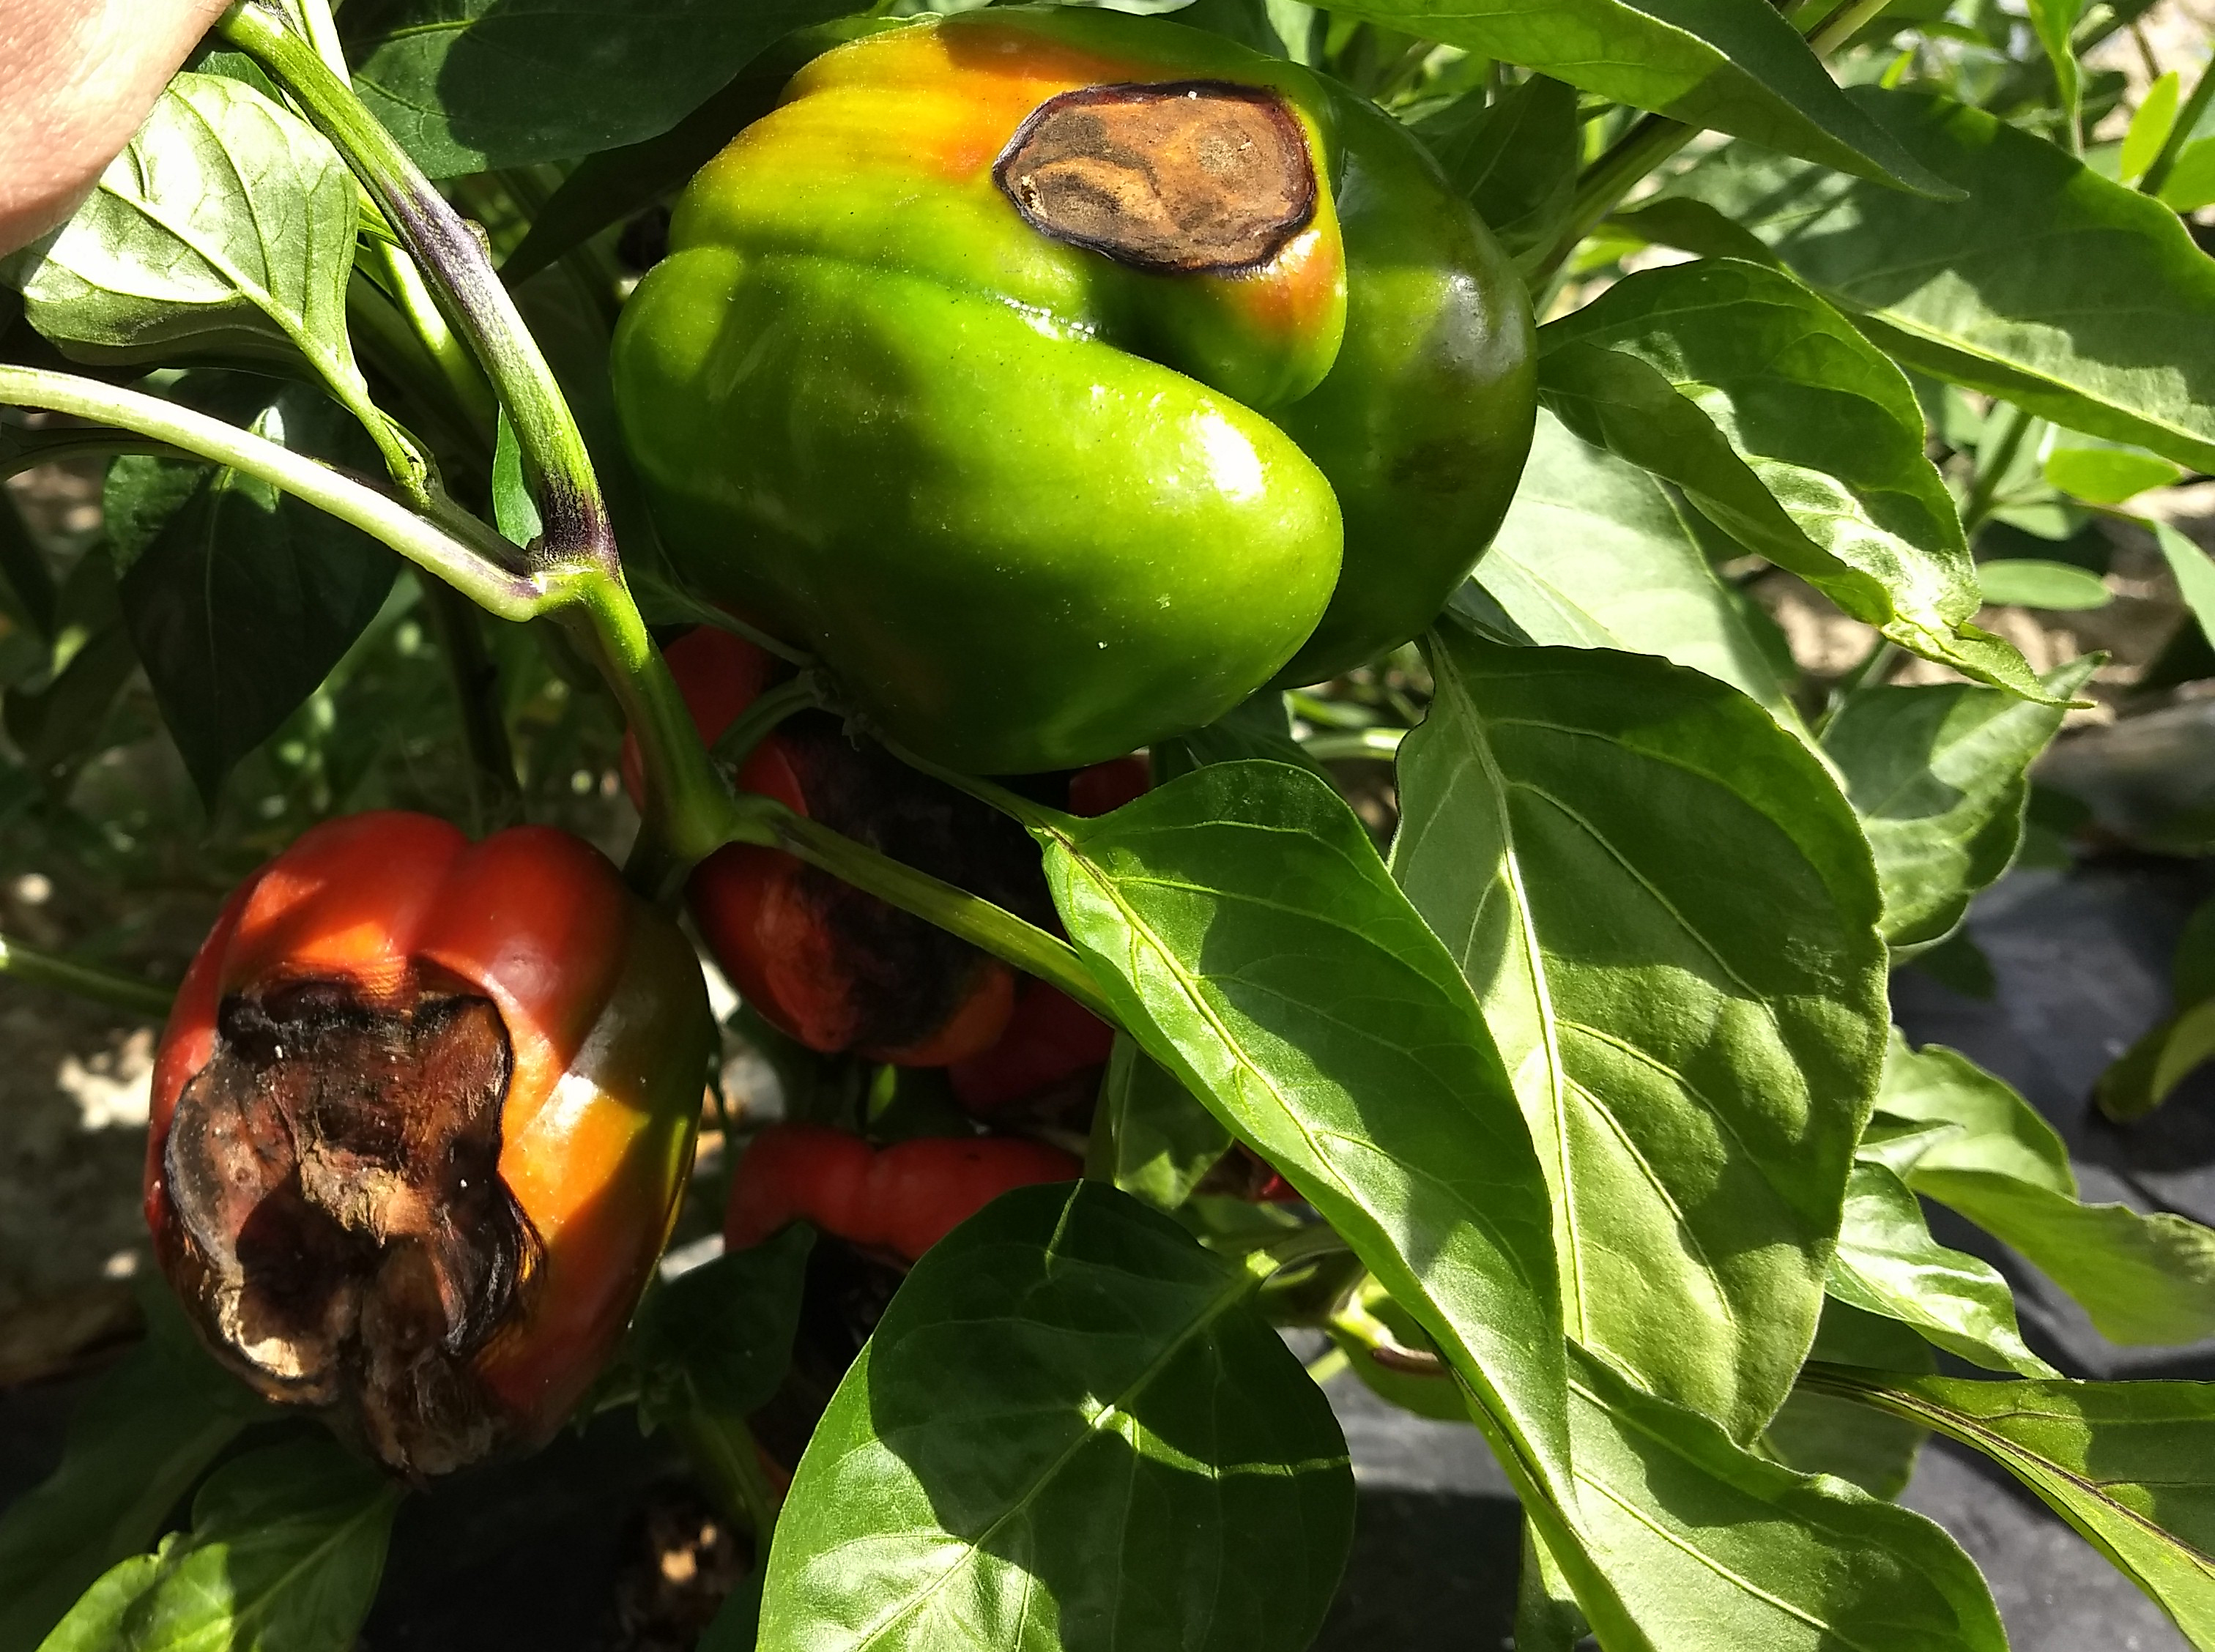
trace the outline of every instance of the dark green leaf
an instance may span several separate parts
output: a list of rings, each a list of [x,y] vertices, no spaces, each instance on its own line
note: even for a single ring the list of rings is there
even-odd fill
[[[2081,1204],[2065,1150],[2051,1129],[2009,1086],[1953,1051],[1935,1046],[1916,1054],[1895,1040],[1878,1103],[1878,1119],[1917,1128],[1891,1142],[1874,1138],[1867,1153],[1891,1165],[1915,1191],[1948,1205],[2020,1251],[2083,1306],[2103,1337],[2122,1344],[2179,1344],[2215,1336],[2215,1233],[2174,1213],[2142,1214],[2121,1204]]]
[[[1689,511],[1645,470],[1569,433],[1551,413],[1540,410],[1531,454],[1510,512],[1476,572],[1476,580],[1532,642],[1656,654],[1727,682],[1759,702],[1786,726],[1798,729],[1800,721],[1746,611],[1718,578],[1695,534]]]
[[[1843,1398],[1798,1385],[1763,1435],[1766,1453],[1801,1474],[1829,1473],[1858,1486],[1873,1496],[1893,1499],[1907,1486],[1927,1429],[1899,1419],[1877,1416]],[[1928,1373],[1936,1367],[1930,1345],[1898,1320],[1863,1312],[1833,1298],[1826,1302],[1810,1359],[1894,1372]]]
[[[1892,138],[1847,101],[1802,39],[1773,9],[1756,0],[1551,0],[1535,5],[1507,0],[1355,0],[1330,9],[1537,70],[1603,96],[1671,116],[1690,125],[1727,132],[1865,177],[1897,179],[1911,187],[1944,190]]]
[[[502,535],[517,546],[527,548],[538,539],[543,526],[526,480],[520,448],[505,407],[499,410],[491,484],[494,520]]]
[[[1985,1368],[2035,1376],[2059,1374],[2022,1343],[2012,1293],[2003,1276],[1982,1259],[1941,1245],[1931,1234],[1915,1196],[1895,1172],[1879,1162],[1856,1165],[1848,1185],[1845,1211],[1827,1286],[1832,1296],[1853,1306],[1906,1324],[1936,1345]]]
[[[2004,1652],[2008,1641],[1983,1579],[1949,1536],[1928,1520],[1834,1480],[1812,1479],[1743,1451],[1708,1419],[1641,1392],[1598,1360],[1579,1354],[1571,1377],[1575,1457],[1585,1545],[1653,1652]],[[1611,1649],[1619,1643],[1600,1623],[1601,1641]]]
[[[1326,1400],[1252,1303],[1259,1274],[1203,1249],[1169,1219],[1095,1182],[1017,1190],[957,1229],[917,1264],[838,1389],[801,1462],[769,1556],[761,1624],[766,1646],[970,1651],[981,1645],[1067,1649],[1304,1649],[1322,1620],[1351,1539],[1354,1496],[1343,1440]]]
[[[1457,189],[1468,197],[1482,219],[1512,254],[1550,244],[1565,218],[1574,193],[1582,133],[1576,90],[1566,83],[1543,75],[1530,76],[1490,103],[1482,91],[1471,93],[1443,114],[1418,126]]]
[[[2215,1385],[2194,1382],[1967,1381],[1930,1376],[1880,1376],[1846,1367],[1811,1367],[1808,1381],[1813,1385],[1940,1432],[1992,1458],[2027,1486],[2167,1611],[2196,1647],[2215,1646]]]
[[[1152,770],[1157,781],[1164,781],[1206,763],[1256,759],[1288,763],[1322,773],[1294,737],[1286,696],[1279,690],[1265,688],[1213,723],[1158,743],[1152,749]]]
[[[1145,1054],[1127,1035],[1117,1035],[1102,1083],[1095,1123],[1094,1169],[1120,1189],[1165,1211],[1181,1205],[1232,1143],[1228,1129],[1173,1075]]]
[[[12,495],[0,487],[0,604],[43,639],[51,641],[55,627],[58,592],[53,578]]]
[[[649,1295],[639,1312],[626,1352],[641,1374],[641,1410],[653,1420],[666,1420],[690,1402],[726,1416],[743,1417],[770,1399],[788,1367],[800,1314],[806,1263],[816,1236],[806,1224],[794,1224],[760,1245],[728,1253],[681,1275]]]
[[[502,278],[512,286],[524,282],[574,248],[687,181],[739,132],[773,108],[786,83],[807,58],[856,29],[851,26],[802,31],[762,52],[725,85],[666,131],[640,142],[592,154],[573,169],[533,217],[529,231],[501,265]]]
[[[1973,895],[2003,873],[2019,850],[2028,789],[2027,768],[2059,729],[2061,707],[2032,702],[1997,690],[1963,684],[1865,688],[1848,696],[1822,731],[1822,747],[1842,776],[1874,854],[1884,898],[1884,930],[1893,949],[1904,958],[1942,939],[1959,925]],[[2098,660],[2090,657],[2059,669],[2044,680],[2052,698],[2065,702],[2090,675]]]
[[[757,0],[742,6],[703,0],[353,0],[341,15],[361,99],[433,178],[577,157],[641,143],[669,131],[723,87],[770,43],[795,29],[856,9],[851,0]]]
[[[1284,764],[1243,762],[1206,765],[1095,821],[1057,818],[1040,829],[1050,886],[1068,931],[1122,1022],[1143,1047],[1322,1212],[1476,1388],[1491,1441],[1567,1492],[1558,1296],[1544,1178],[1476,1003],[1450,957],[1392,882],[1357,817],[1321,778]]]
[[[55,1631],[41,1652],[194,1652],[206,1647],[282,1649],[282,1652],[349,1652],[376,1592],[399,1489],[325,1438],[267,1448],[237,1459],[212,1477],[195,1498],[192,1532],[169,1537],[155,1554],[127,1560],[101,1578]]]
[[[2171,983],[2175,1011],[2146,1032],[2101,1076],[2096,1092],[2098,1104],[2108,1117],[2125,1123],[2144,1116],[2164,1101],[2178,1084],[2215,1055],[2215,900],[2201,904],[2187,920],[2174,951]]]
[[[2002,398],[2068,427],[2146,447],[2194,468],[2215,468],[2215,267],[2168,208],[2096,174],[2057,147],[1981,111],[1923,94],[1860,87],[1847,95],[1937,172],[1967,192],[1967,200],[1941,205],[1864,184],[1734,144],[1671,187],[1705,200],[1758,234],[1796,274],[1853,315],[1881,346],[1907,366]]]
[[[110,467],[105,497],[126,620],[167,724],[203,797],[212,804],[231,766],[277,729],[320,683],[380,609],[399,565],[390,551],[365,535],[241,472],[183,461],[126,456]],[[375,465],[357,427],[328,400],[309,387],[241,378],[220,381],[189,399],[224,412],[265,437],[336,462]]]
[[[1982,600],[1952,497],[1924,451],[1924,419],[1905,376],[1842,316],[1795,280],[1764,266],[1717,259],[1644,272],[1625,278],[1592,303],[1541,329],[1540,382],[1547,403],[1570,429],[1680,486],[1694,503],[1740,543],[1801,575],[1900,646],[2034,698],[2042,691],[2016,650],[1970,623]]]
[[[192,1484],[244,1425],[266,1408],[202,1353],[165,1288],[147,1291],[150,1337],[89,1392],[71,1419],[62,1463],[46,1480],[11,1504],[0,1520],[0,1652],[33,1652],[77,1600],[107,1570],[149,1547]]]
[[[1433,636],[1436,701],[1401,753],[1402,829],[1392,867],[1477,989],[1554,1187],[1565,1319],[1580,1340],[1652,1386],[1751,1437],[1785,1397],[1814,1329],[1856,1139],[1878,1074],[1885,1034],[1884,963],[1874,869],[1851,812],[1817,759],[1753,703],[1712,678],[1653,658],[1588,650],[1502,647],[1450,627]]]
[[[4,700],[4,727],[30,770],[53,794],[65,795],[84,764],[94,756],[117,698],[138,663],[124,624],[110,559],[95,548],[83,554],[71,570],[57,599],[54,668],[41,683],[9,688]]]

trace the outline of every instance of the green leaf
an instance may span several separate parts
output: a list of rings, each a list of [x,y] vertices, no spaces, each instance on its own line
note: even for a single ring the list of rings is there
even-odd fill
[[[0,599],[10,615],[28,627],[40,639],[51,641],[54,633],[58,592],[52,573],[12,494],[0,489]],[[0,431],[0,442],[4,442],[4,431]]]
[[[1568,1495],[1560,1312],[1544,1176],[1476,1001],[1445,950],[1392,882],[1357,817],[1325,781],[1303,768],[1253,761],[1206,765],[1096,820],[1051,819],[1038,826],[1049,883],[1065,926],[1121,1021],[1144,1049],[1289,1180],[1345,1239],[1482,1397],[1483,1424],[1496,1451],[1534,1466],[1555,1495]]]
[[[0,1652],[33,1652],[78,1598],[107,1571],[151,1545],[172,1509],[243,1426],[267,1408],[201,1352],[167,1290],[148,1290],[149,1337],[92,1388],[72,1416],[61,1463],[46,1480],[13,1502],[0,1518]]]
[[[129,455],[110,466],[104,496],[125,619],[169,730],[210,809],[232,766],[275,731],[310,695],[374,617],[389,593],[399,561],[385,546],[243,472],[190,462]],[[342,463],[373,469],[377,460],[352,420],[313,387],[238,376],[181,385],[178,398],[223,413],[273,442]]]
[[[1983,562],[1978,571],[1984,602],[1991,604],[2012,604],[2055,611],[2083,611],[2108,607],[2114,596],[2099,575],[2072,564],[2029,558],[2008,558]]]
[[[14,267],[29,322],[70,356],[88,361],[171,363],[187,355],[266,361],[287,368],[304,356],[349,406],[374,414],[346,330],[345,302],[357,225],[357,183],[339,155],[314,128],[253,88],[229,77],[182,72],[173,78],[141,127],[67,224],[17,256]]]
[[[2181,78],[2175,70],[2161,74],[2149,87],[2132,117],[2122,143],[2118,165],[2118,180],[2127,185],[2136,185],[2159,154],[2174,127],[2178,113]]]
[[[800,1317],[806,1264],[816,1235],[803,1222],[788,1226],[768,1240],[694,1268],[649,1294],[639,1310],[625,1353],[640,1374],[641,1415],[657,1423],[679,1416],[688,1403],[727,1416],[742,1417],[770,1401],[788,1367]]]
[[[756,0],[738,7],[717,0],[350,0],[340,16],[357,89],[365,104],[434,179],[577,157],[653,139],[704,104],[774,40],[794,30],[857,9],[851,0]]]
[[[1814,1329],[1854,1146],[1882,1057],[1885,960],[1874,870],[1854,817],[1819,761],[1752,702],[1711,678],[1648,658],[1586,650],[1503,647],[1451,627],[1433,633],[1434,706],[1400,755],[1402,826],[1392,868],[1476,988],[1517,1088],[1555,1196],[1565,1319],[1577,1339],[1652,1387],[1750,1438],[1784,1398]]]
[[[1640,272],[1540,332],[1541,395],[1571,430],[1683,487],[1691,501],[1740,543],[1801,575],[1900,646],[2034,699],[2043,692],[2016,650],[1971,624],[1981,598],[1954,501],[1924,450],[1924,419],[1905,376],[1842,316],[1799,283],[1770,267],[1726,259]]]
[[[2042,473],[2048,484],[2074,497],[2096,504],[2120,504],[2147,490],[2176,483],[2183,474],[2181,468],[2168,459],[2127,447],[2057,444],[2050,449],[2042,463]]]
[[[2004,400],[2067,427],[2149,448],[2192,468],[2215,468],[2215,269],[2169,209],[2091,170],[2059,148],[1981,111],[1924,94],[1859,87],[1847,95],[1894,133],[1932,169],[1968,192],[1962,202],[1930,203],[1817,170],[1742,144],[1733,144],[1669,187],[1707,201],[1758,235],[1795,273],[1856,319],[1877,343],[1903,364]]]
[[[1907,1487],[1927,1429],[1891,1416],[1877,1416],[1851,1402],[1801,1383],[1765,1429],[1762,1442],[1766,1453],[1799,1472],[1830,1474],[1855,1484],[1872,1496],[1893,1500]],[[1825,1304],[1810,1360],[1896,1372],[1928,1373],[1936,1367],[1932,1349],[1914,1331],[1897,1320],[1858,1310],[1832,1297]]]
[[[2149,520],[2145,524],[2154,532],[2158,545],[2178,584],[2186,604],[2205,636],[2215,643],[2215,563],[2197,544],[2166,523]]]
[[[5,694],[3,724],[30,772],[54,795],[65,797],[84,764],[95,756],[115,702],[138,664],[122,618],[114,569],[108,558],[96,548],[79,557],[57,597],[54,668],[43,682],[11,686]]]
[[[1950,1537],[1930,1520],[1836,1480],[1806,1477],[1743,1451],[1709,1419],[1640,1392],[1595,1358],[1579,1353],[1572,1374],[1574,1442],[1585,1544],[1653,1652],[1705,1652],[1758,1648],[1763,1652],[2004,1652],[2007,1639],[1983,1578]],[[1623,1644],[1600,1622],[1603,1645]]]
[[[1356,0],[1331,7],[1335,15],[1359,17],[1537,70],[1606,98],[1663,113],[1691,125],[1731,132],[1862,177],[1893,179],[1913,189],[1943,189],[1846,99],[1795,29],[1760,0],[1545,0],[1535,5],[1508,0]]]
[[[2180,214],[2189,214],[2215,202],[2215,138],[2200,138],[2185,146],[2157,193],[2157,199]]]
[[[156,1555],[129,1559],[102,1578],[46,1640],[41,1652],[108,1652],[120,1645],[138,1652],[195,1652],[203,1647],[267,1649],[273,1652],[348,1652],[375,1595],[399,1489],[326,1438],[257,1450],[227,1465],[208,1480],[195,1499],[192,1532],[167,1538]]]
[[[1156,781],[1164,781],[1203,764],[1255,759],[1292,764],[1322,774],[1322,771],[1293,736],[1288,699],[1280,689],[1263,688],[1210,725],[1157,743],[1152,751],[1152,770]]]
[[[1930,1376],[1877,1375],[1846,1367],[1810,1368],[1808,1383],[1940,1432],[1992,1458],[2040,1498],[2168,1612],[2197,1648],[2215,1647],[2215,1385],[2194,1382],[1967,1381]]]
[[[2095,1093],[2100,1108],[2109,1118],[2126,1123],[2142,1117],[2160,1104],[2181,1080],[2215,1055],[2215,901],[2203,902],[2188,918],[2176,944],[2172,962],[2172,992],[2176,1011],[2144,1035],[2101,1076]]]
[[[1575,88],[1546,75],[1533,75],[1490,101],[1482,89],[1470,93],[1447,111],[1415,128],[1435,152],[1453,186],[1469,199],[1480,217],[1511,254],[1550,245],[1570,208],[1580,151],[1581,129]]]
[[[1892,1143],[1873,1142],[1868,1154],[1891,1165],[1915,1191],[1948,1206],[2018,1251],[2083,1307],[2101,1336],[2124,1345],[2177,1345],[2215,1335],[2215,1232],[2172,1213],[2145,1215],[2120,1204],[2082,1204],[2059,1139],[2012,1089],[1953,1051],[1935,1046],[1916,1054],[1895,1041],[1878,1104],[1878,1119],[1924,1128]]]
[[[1095,1182],[1011,1192],[957,1229],[917,1264],[838,1390],[799,1466],[767,1560],[760,1644],[766,1649],[1053,1648],[1303,1649],[1328,1606],[1351,1539],[1355,1496],[1343,1439],[1326,1400],[1253,1304],[1260,1274],[1203,1249],[1169,1219]]]
[[[1656,654],[1727,682],[1759,702],[1787,728],[1801,726],[1780,677],[1753,627],[1758,622],[1725,587],[1703,552],[1688,510],[1645,470],[1571,434],[1549,412],[1540,410],[1530,461],[1507,516],[1476,572],[1476,580],[1533,642]]]
[[[1120,1190],[1158,1208],[1169,1211],[1181,1205],[1232,1144],[1230,1132],[1175,1077],[1144,1053],[1127,1035],[1117,1035],[1103,1078],[1095,1123],[1091,1169]]]
[[[1848,1184],[1845,1213],[1827,1286],[1832,1296],[1853,1306],[1909,1325],[1933,1343],[1988,1369],[2043,1377],[2059,1374],[2022,1343],[2012,1293],[2002,1275],[1981,1259],[1940,1245],[1931,1234],[1915,1196],[1896,1173],[1881,1163],[1856,1164]]]
[[[1997,690],[1965,684],[1865,688],[1849,695],[1822,731],[1822,750],[1835,765],[1874,854],[1884,902],[1883,928],[1889,944],[1904,958],[1939,941],[1958,927],[1973,895],[2001,876],[2018,854],[2028,792],[2028,767],[2058,731],[2063,714],[2061,704],[2031,702]],[[2053,701],[2065,703],[2098,664],[2089,657],[2056,670],[2044,682]]]

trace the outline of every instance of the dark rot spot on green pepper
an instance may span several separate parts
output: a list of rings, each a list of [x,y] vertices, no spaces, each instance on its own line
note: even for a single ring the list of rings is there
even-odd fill
[[[1317,193],[1315,168],[1302,128],[1279,98],[1262,89],[1218,82],[1092,86],[1050,98],[1025,121],[995,167],[994,180],[1032,227],[1056,239],[1085,247],[1141,269],[1181,274],[1252,269],[1266,263],[1314,218]]]
[[[442,1472],[488,1451],[498,1425],[468,1361],[499,1324],[538,1255],[538,1238],[498,1173],[501,1111],[512,1068],[509,1041],[495,1006],[480,996],[432,994],[403,1009],[365,1007],[345,982],[292,983],[263,1000],[234,995],[222,1003],[215,1053],[181,1094],[163,1159],[181,1229],[175,1266],[230,1347],[284,1398],[326,1404],[351,1395],[370,1446],[381,1459],[429,1474]]]

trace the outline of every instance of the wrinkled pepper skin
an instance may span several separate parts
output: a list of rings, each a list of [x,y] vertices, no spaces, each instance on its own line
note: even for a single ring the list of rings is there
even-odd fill
[[[819,653],[873,725],[928,757],[976,773],[1033,772],[1091,764],[1217,718],[1288,665],[1372,653],[1420,630],[1484,546],[1512,491],[1533,419],[1531,316],[1512,270],[1408,136],[1310,72],[1199,31],[1103,10],[1001,8],[897,28],[826,52],[692,182],[676,210],[669,256],[641,282],[618,323],[611,370],[626,441],[674,557],[708,594]],[[1107,194],[1138,203],[1103,230],[1086,216],[1087,166],[1108,168]],[[1262,157],[1192,210],[1181,180],[1206,190],[1225,152]],[[1072,161],[1059,148],[1101,119],[1117,142]],[[1179,125],[1189,96],[1234,135]]]
[[[911,1263],[991,1200],[1019,1186],[1078,1179],[1083,1166],[1073,1156],[1041,1142],[1018,1137],[922,1137],[878,1148],[844,1131],[808,1123],[778,1123],[764,1129],[748,1147],[733,1175],[725,1227],[726,1245],[733,1251],[758,1244],[792,1221],[805,1219],[829,1234],[865,1249],[887,1251]]]
[[[1015,975],[1003,962],[774,847],[729,843],[698,864],[687,884],[687,904],[709,948],[739,995],[773,1026],[810,1049],[914,1067],[941,1066],[972,1056],[999,1038],[1015,1000]],[[923,869],[973,887],[1038,921],[1051,915],[1034,851],[1022,830],[988,807],[848,737],[831,718],[804,713],[782,723],[758,743],[739,770],[736,783]],[[711,743],[771,681],[777,663],[751,642],[705,626],[672,642],[665,656],[703,739]],[[635,749],[625,743],[625,771],[637,796]]]
[[[452,825],[422,815],[377,811],[316,827],[236,890],[187,973],[159,1044],[144,1194],[157,1258],[217,1355],[272,1400],[320,1407],[397,1472],[431,1475],[551,1435],[611,1352],[668,1237],[691,1156],[714,1030],[696,960],[678,928],[630,893],[599,852],[563,832],[520,826],[473,845]]]

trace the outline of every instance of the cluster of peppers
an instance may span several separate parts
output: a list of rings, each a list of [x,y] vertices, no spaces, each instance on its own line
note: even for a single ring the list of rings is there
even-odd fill
[[[818,58],[684,193],[664,260],[625,305],[611,364],[625,440],[678,568],[715,602],[813,653],[861,725],[947,766],[1017,778],[1059,807],[1101,813],[1144,790],[1143,746],[1218,718],[1261,687],[1325,678],[1407,639],[1433,618],[1489,540],[1515,488],[1534,420],[1531,317],[1515,272],[1413,138],[1370,104],[1308,70],[1176,25],[1103,11],[1003,9],[860,27],[862,36]],[[714,1027],[691,943],[588,845],[531,826],[471,843],[440,821],[388,812],[312,829],[236,890],[188,973],[158,1053],[144,1189],[158,1258],[218,1355],[272,1399],[320,1407],[397,1472],[430,1475],[549,1435],[611,1353],[669,1236],[690,1165]],[[1002,1190],[1081,1173],[1071,1153],[991,1123],[1105,1062],[1111,1031],[1055,989],[775,849],[731,844],[692,871],[687,901],[700,935],[749,1005],[808,1049],[944,1071],[979,1131],[878,1146],[820,1124],[778,1123],[758,1134],[733,1174],[726,1240],[744,1246],[799,1217],[869,1253],[909,1262]],[[1023,834],[819,712],[784,720],[745,756],[735,783],[1046,926],[1054,917]],[[771,684],[775,660],[709,627],[674,642],[667,661],[709,742]]]

